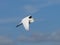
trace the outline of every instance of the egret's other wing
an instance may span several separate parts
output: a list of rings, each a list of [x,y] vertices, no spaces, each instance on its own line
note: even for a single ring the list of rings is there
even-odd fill
[[[30,21],[26,20],[24,22],[23,20],[23,25],[26,30],[29,31],[29,22]]]

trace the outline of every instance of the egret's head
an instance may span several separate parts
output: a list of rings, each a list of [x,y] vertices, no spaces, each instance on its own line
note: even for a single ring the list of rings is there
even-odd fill
[[[33,16],[29,16],[29,20],[30,22],[34,22],[34,18],[31,17]]]

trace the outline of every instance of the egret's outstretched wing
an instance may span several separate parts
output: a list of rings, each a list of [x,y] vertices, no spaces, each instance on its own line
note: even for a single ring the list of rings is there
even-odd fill
[[[18,27],[23,24],[21,23],[16,26],[17,27]]]
[[[28,20],[24,20],[23,23],[24,28],[28,31],[29,31],[29,21]]]

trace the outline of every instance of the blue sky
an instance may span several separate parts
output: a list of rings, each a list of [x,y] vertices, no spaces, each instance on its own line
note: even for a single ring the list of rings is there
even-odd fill
[[[60,0],[0,0],[0,45],[60,45]],[[26,31],[23,26],[21,26],[18,28],[16,28],[16,26],[19,22],[20,20],[26,16],[29,16],[27,15],[32,15],[33,17],[37,19],[37,21],[36,21],[32,24],[30,26],[30,31]]]

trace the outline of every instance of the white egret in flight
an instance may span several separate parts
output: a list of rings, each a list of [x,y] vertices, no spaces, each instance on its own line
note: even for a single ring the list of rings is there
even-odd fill
[[[29,16],[28,16],[22,19],[21,22],[15,27],[20,27],[18,26],[23,25],[25,29],[25,30],[29,31],[29,23],[30,25],[33,21],[34,23],[34,19],[31,15]]]

